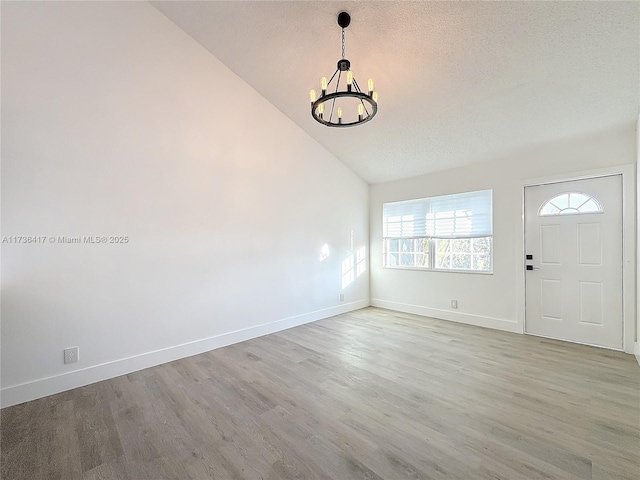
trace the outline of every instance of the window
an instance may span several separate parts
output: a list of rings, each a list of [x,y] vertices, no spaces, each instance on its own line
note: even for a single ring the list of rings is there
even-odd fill
[[[549,216],[573,214],[599,213],[603,213],[603,208],[600,202],[596,199],[586,194],[577,192],[569,192],[555,196],[540,207],[539,216]]]
[[[387,253],[388,265],[384,266],[406,267],[429,268],[429,241],[425,238],[391,238],[386,242],[387,248]]]
[[[391,268],[425,269],[459,271],[492,272],[492,190],[478,191],[383,204],[383,266]]]

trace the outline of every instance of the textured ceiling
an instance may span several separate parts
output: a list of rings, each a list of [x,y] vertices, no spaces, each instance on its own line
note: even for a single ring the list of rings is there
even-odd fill
[[[640,2],[321,2],[218,2],[164,1],[151,3],[265,97],[293,121],[370,184],[451,168],[503,156],[531,145],[589,133],[633,122],[640,107]],[[361,86],[373,76],[379,96],[378,116],[366,125],[341,129],[324,127],[313,120],[309,112],[308,89],[319,89],[319,77],[332,74],[340,54],[340,30],[335,21],[341,9],[350,12],[353,21],[346,31],[346,55]]]

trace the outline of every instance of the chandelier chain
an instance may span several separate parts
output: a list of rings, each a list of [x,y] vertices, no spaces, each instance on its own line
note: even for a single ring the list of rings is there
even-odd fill
[[[345,56],[345,37],[344,28],[342,28],[342,57],[344,60]]]

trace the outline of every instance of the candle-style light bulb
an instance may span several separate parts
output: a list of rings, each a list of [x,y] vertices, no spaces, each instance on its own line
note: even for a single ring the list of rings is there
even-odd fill
[[[378,101],[378,94],[375,90],[372,95],[373,100],[377,103]]]
[[[342,109],[340,108],[337,109],[338,123],[341,124],[342,122]]]
[[[353,79],[353,75],[352,71],[349,70],[347,73],[347,89],[350,93],[352,90]]]
[[[361,121],[363,119],[364,107],[362,103],[358,104],[358,113],[359,121]]]
[[[310,98],[310,102],[313,103],[316,101],[316,91],[313,89],[311,89],[309,93]]]
[[[326,95],[327,85],[328,87],[328,81],[326,76],[322,76],[320,80],[321,84],[322,96]]]
[[[368,88],[369,96],[371,97],[373,93],[374,89],[374,80],[371,78],[369,78],[368,81]]]
[[[324,108],[324,103],[320,103],[318,106],[317,110],[320,118],[324,117],[323,116]]]

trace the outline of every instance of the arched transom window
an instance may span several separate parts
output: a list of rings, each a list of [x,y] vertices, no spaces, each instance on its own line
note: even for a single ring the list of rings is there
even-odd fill
[[[539,216],[548,216],[574,214],[580,214],[603,213],[603,208],[600,202],[592,196],[578,192],[566,192],[558,195],[552,198],[542,205],[539,211]]]

